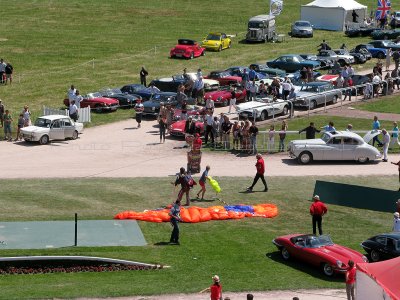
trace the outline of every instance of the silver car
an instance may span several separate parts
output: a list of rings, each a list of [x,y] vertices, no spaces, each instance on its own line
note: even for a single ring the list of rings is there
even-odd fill
[[[328,82],[311,82],[303,85],[300,90],[297,94],[297,98],[294,102],[294,106],[300,108],[306,108],[312,110],[316,108],[319,105],[325,104],[325,102],[335,104],[340,99],[342,94],[340,90],[334,88],[332,84]]]
[[[301,164],[307,164],[315,160],[332,160],[343,161],[348,160],[357,161],[361,163],[365,163],[369,161],[373,161],[381,158],[380,152],[374,147],[368,144],[368,143],[372,138],[380,133],[380,131],[373,132],[368,134],[363,138],[357,134],[349,131],[337,131],[333,132],[327,132],[323,133],[322,137],[317,139],[298,140],[294,140],[289,143],[288,148],[289,154],[291,158],[296,158]]]
[[[291,36],[294,37],[313,37],[313,28],[310,22],[308,21],[307,21],[300,20],[293,23],[291,29]]]
[[[36,120],[34,125],[22,128],[21,133],[25,141],[29,141],[38,142],[43,145],[48,143],[51,140],[63,140],[68,138],[73,139],[77,139],[79,134],[83,131],[83,123],[74,122],[69,116],[61,115],[49,115],[40,117]]]

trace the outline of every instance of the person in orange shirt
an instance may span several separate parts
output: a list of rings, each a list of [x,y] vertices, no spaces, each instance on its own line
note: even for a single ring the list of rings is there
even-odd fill
[[[349,268],[346,273],[346,287],[347,299],[350,300],[354,300],[355,298],[355,288],[356,272],[356,268],[354,265],[354,261],[350,260],[348,262]]]
[[[327,208],[325,204],[321,201],[318,195],[315,195],[313,198],[314,202],[311,204],[310,209],[310,213],[312,217],[313,234],[316,235],[316,225],[318,225],[319,234],[321,235],[323,234],[322,227],[322,216],[326,214],[327,212]]]
[[[210,299],[213,300],[221,300],[222,298],[222,286],[220,283],[220,279],[218,275],[216,275],[212,277],[213,281],[213,284],[209,287],[199,292],[202,293],[203,293],[207,291],[210,291]]]

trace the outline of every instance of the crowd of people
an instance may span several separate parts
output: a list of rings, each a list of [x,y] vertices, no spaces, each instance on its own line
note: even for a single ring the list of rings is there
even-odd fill
[[[12,136],[12,132],[14,121],[10,110],[6,108],[1,99],[0,100],[0,122],[4,132],[4,139],[10,142],[13,140]],[[16,121],[17,126],[17,130],[16,135],[14,141],[22,140],[21,128],[26,127],[31,125],[31,113],[27,104],[23,108]]]
[[[9,83],[11,86],[13,78],[13,73],[14,69],[12,65],[8,62],[4,61],[4,59],[2,58],[0,58],[0,84],[8,85],[7,84]]]

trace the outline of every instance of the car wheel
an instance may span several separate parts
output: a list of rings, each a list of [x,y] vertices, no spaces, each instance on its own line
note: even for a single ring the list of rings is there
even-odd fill
[[[345,61],[341,59],[341,60],[338,61],[338,62],[342,68],[343,67],[344,67],[346,63]]]
[[[334,272],[333,267],[327,263],[324,263],[322,266],[323,272],[325,275],[330,277],[333,276]]]
[[[380,59],[384,59],[385,58],[385,54],[383,52],[379,52],[377,55],[377,58]]]
[[[39,142],[41,145],[45,145],[48,144],[49,140],[49,136],[48,135],[44,135],[40,138]]]
[[[282,113],[282,115],[286,116],[288,113],[288,107],[286,106],[284,106]]]
[[[378,262],[380,259],[380,255],[378,251],[374,250],[372,250],[370,254],[371,260],[374,262]]]
[[[281,250],[281,255],[283,259],[287,261],[288,260],[290,259],[290,254],[286,248],[284,246]]]
[[[101,113],[102,111],[102,110],[101,106],[97,105],[96,107],[95,105],[95,110],[97,113]]]
[[[369,160],[369,158],[367,157],[359,157],[358,160],[359,163],[363,164],[368,162]]]
[[[224,99],[222,103],[222,104],[224,107],[228,106],[228,100],[226,99]]]
[[[202,51],[201,56],[205,56],[207,54],[205,52],[207,51],[203,50],[203,53]]]
[[[221,52],[222,50],[222,45],[220,45],[218,49],[218,52]]]
[[[338,96],[335,95],[332,100],[332,104],[336,104],[338,99]]]
[[[228,47],[229,48],[231,48],[231,42],[229,42]]]
[[[268,118],[268,114],[267,111],[262,111],[260,116],[260,120],[263,121],[267,119]]]
[[[317,104],[315,100],[312,100],[310,103],[310,110],[314,110],[317,106]]]
[[[75,140],[78,138],[78,131],[74,130],[76,131],[73,132],[72,139]]]
[[[194,57],[194,52],[192,52],[190,56],[190,59],[193,59]]]
[[[308,164],[312,162],[313,158],[312,154],[308,151],[305,151],[301,153],[300,154],[298,158],[299,162],[302,164]]]

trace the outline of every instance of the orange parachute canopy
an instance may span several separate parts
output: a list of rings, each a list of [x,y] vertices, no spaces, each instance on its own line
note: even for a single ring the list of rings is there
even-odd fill
[[[252,206],[246,205],[224,206],[215,206],[204,208],[193,206],[188,208],[182,207],[180,213],[182,222],[191,223],[203,222],[213,220],[240,219],[247,217],[259,217],[272,218],[278,215],[278,209],[276,205],[272,204],[259,204]],[[129,211],[125,211],[117,214],[113,219],[131,219],[152,222],[170,222],[169,209],[162,209],[160,210],[146,210],[142,212]]]

